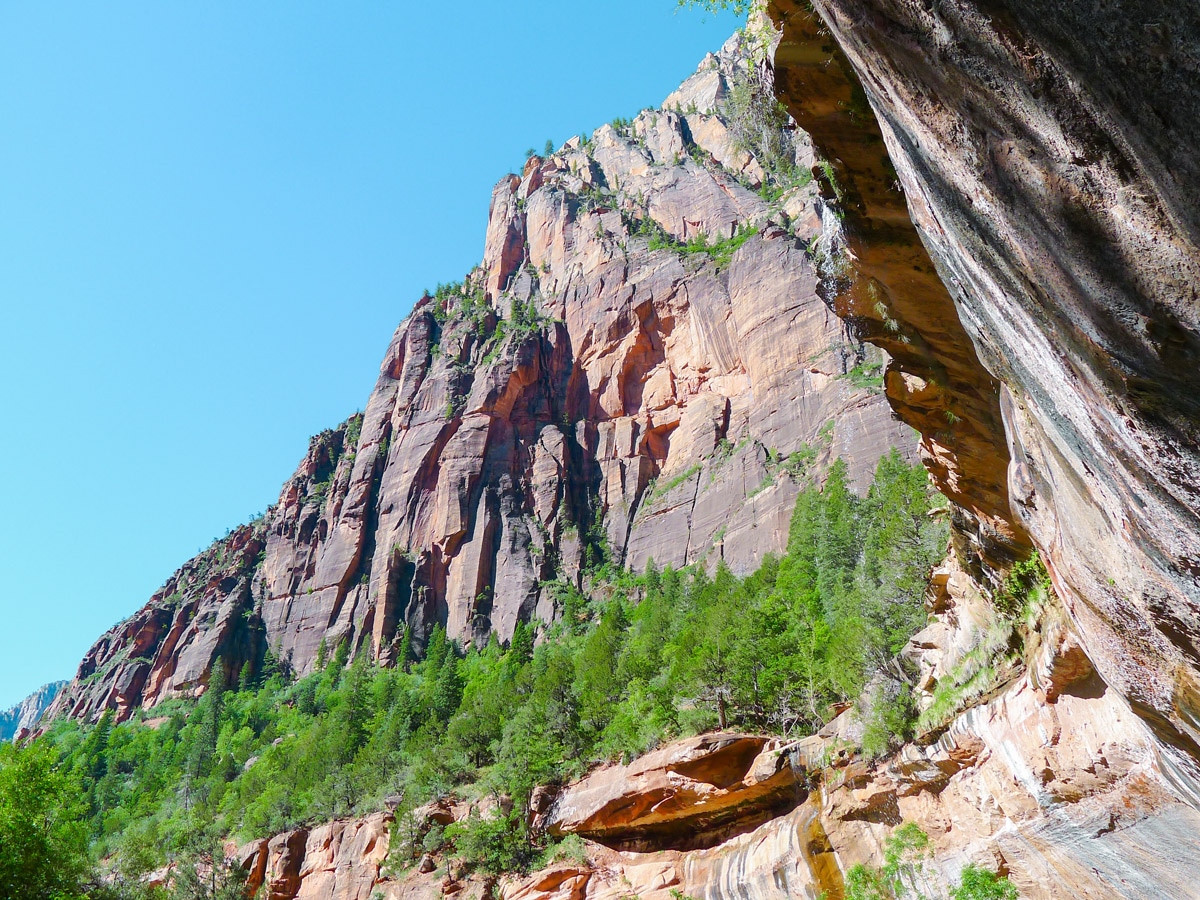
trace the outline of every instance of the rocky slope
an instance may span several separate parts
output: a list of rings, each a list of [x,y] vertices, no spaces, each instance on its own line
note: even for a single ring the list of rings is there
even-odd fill
[[[0,741],[12,740],[32,731],[45,710],[49,707],[61,690],[66,686],[67,682],[61,681],[44,685],[20,703],[9,709],[0,712]]]
[[[110,707],[123,719],[134,707],[202,690],[218,657],[231,678],[273,656],[300,674],[311,670],[323,642],[330,650],[343,640],[390,662],[407,627],[418,647],[438,622],[462,642],[510,637],[518,621],[551,621],[556,614],[554,580],[578,582],[585,566],[605,556],[631,566],[725,562],[740,573],[783,545],[800,475],[842,456],[856,485],[865,488],[878,457],[892,445],[916,452],[911,430],[894,420],[876,383],[883,356],[855,339],[822,298],[814,251],[825,238],[808,137],[770,120],[772,98],[759,91],[739,38],[703,65],[663,106],[529,160],[522,175],[505,177],[494,190],[482,266],[461,283],[422,299],[394,335],[364,413],[313,439],[307,456],[263,520],[241,527],[181,568],[141,611],[100,638],[53,712],[89,718]]]
[[[1025,2],[956,0],[931,6],[906,0],[814,0],[819,19],[804,4],[774,0],[768,10],[784,30],[776,57],[780,95],[835,168],[855,249],[869,244],[843,312],[887,321],[922,351],[888,374],[888,393],[901,416],[921,430],[929,455],[950,473],[984,461],[995,469],[992,480],[944,477],[961,508],[991,512],[1002,545],[1027,534],[1050,568],[1082,648],[1100,675],[1154,729],[1184,795],[1200,797],[1197,677],[1200,660],[1200,366],[1200,193],[1192,139],[1200,113],[1195,47],[1200,19],[1191,4]],[[905,291],[904,276],[889,265],[908,265],[910,240],[897,255],[876,237],[894,225],[902,201],[954,304]],[[942,412],[978,425],[983,446],[940,441]],[[963,368],[960,360],[969,339],[980,366]],[[872,290],[884,298],[877,311],[864,300]],[[1007,482],[1008,505],[997,487]]]
[[[1008,873],[1025,897],[1193,897],[1198,874],[1195,708],[1197,593],[1197,429],[1196,166],[1189,140],[1197,119],[1196,12],[1183,5],[947,2],[932,6],[900,0],[815,0],[818,19],[803,5],[774,0],[769,11],[784,28],[774,59],[780,95],[830,165],[821,175],[823,197],[845,223],[840,243],[826,244],[839,312],[894,356],[885,387],[896,412],[920,431],[927,463],[956,508],[958,557],[936,579],[932,624],[912,642],[928,724],[919,741],[875,764],[861,758],[853,713],[787,751],[801,789],[794,810],[707,849],[689,850],[642,812],[662,802],[670,770],[599,773],[556,800],[558,823],[603,838],[602,821],[620,828],[620,848],[590,845],[587,861],[560,865],[500,889],[505,897],[841,897],[845,872],[856,862],[879,863],[885,836],[903,820],[919,822],[932,838],[925,891],[937,897],[968,860]],[[991,596],[1011,562],[1038,548],[1057,588],[1018,625],[1005,625]],[[722,784],[681,794],[695,812],[744,775],[731,765]],[[414,895],[385,880],[378,883],[394,896]],[[448,870],[436,889],[459,885]]]

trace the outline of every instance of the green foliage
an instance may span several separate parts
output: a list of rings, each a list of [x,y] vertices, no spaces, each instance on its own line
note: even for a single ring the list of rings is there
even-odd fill
[[[330,477],[313,483],[308,487],[307,494],[307,499],[317,505],[320,509],[324,510],[325,505],[329,489],[331,485]]]
[[[536,868],[541,869],[562,862],[569,862],[582,865],[588,862],[587,848],[582,838],[575,834],[569,834],[559,841],[548,846],[536,863]]]
[[[65,900],[83,897],[82,885],[89,871],[87,835],[81,820],[83,806],[76,783],[63,766],[57,766],[50,748],[40,742],[26,748],[0,743],[0,896],[13,900]],[[107,768],[98,766],[93,770],[103,778],[107,775]]]
[[[843,376],[856,387],[877,391],[883,388],[883,364],[879,362],[864,362],[859,363]]]
[[[884,841],[884,866],[877,868],[860,864],[850,868],[846,878],[846,900],[901,900],[907,898],[923,900],[932,894],[925,865],[928,858],[928,835],[915,823],[910,822],[900,826]]]
[[[222,841],[216,836],[201,830],[194,833],[178,861],[170,893],[170,900],[248,900],[245,882],[245,872],[234,862],[226,859]]]
[[[969,703],[985,696],[999,684],[1007,663],[1014,661],[1018,655],[1018,648],[1014,646],[1015,632],[1011,622],[998,618],[984,630],[976,634],[972,645],[955,667],[935,685],[932,702],[921,714],[917,723],[917,731],[927,731],[943,727],[962,709]]]
[[[910,686],[904,681],[881,679],[866,699],[865,709],[859,710],[865,727],[861,746],[865,754],[874,757],[881,756],[892,747],[909,739],[912,735],[913,725],[917,718],[914,700]]]
[[[837,177],[835,168],[832,162],[827,159],[819,159],[816,164],[821,173],[825,181],[839,203],[844,201],[844,191]]]
[[[889,892],[879,870],[862,864],[856,864],[846,873],[845,882],[845,900],[892,900],[895,895]]]
[[[929,837],[916,823],[908,822],[897,828],[884,842],[884,862],[881,868],[857,864],[845,874],[845,900],[921,900],[944,895],[937,887],[934,874],[926,865],[929,858]],[[969,863],[962,871],[958,885],[949,887],[951,900],[1018,900],[1019,894],[1008,878]]]
[[[787,733],[805,733],[824,723],[831,702],[857,698],[872,674],[888,663],[925,621],[923,598],[929,570],[944,548],[946,527],[930,519],[931,497],[925,473],[892,453],[881,461],[868,497],[860,499],[849,490],[844,463],[835,463],[823,488],[810,485],[800,493],[791,525],[788,552],[781,560],[768,560],[756,574],[740,581],[721,568],[710,581],[701,572],[688,575],[680,598],[662,613],[655,610],[658,591],[648,590],[635,614],[655,621],[673,692],[714,717],[717,725],[733,723]],[[906,692],[900,691],[881,708],[876,730],[888,740],[906,733],[913,709]],[[652,698],[645,692],[653,686],[653,666],[633,671],[626,703],[642,709],[620,722],[647,721]],[[667,570],[660,579],[663,593],[678,575]],[[713,720],[700,716],[691,723],[700,727]]]
[[[795,151],[789,129],[790,117],[769,86],[764,83],[755,67],[737,70],[733,76],[723,108],[736,147],[753,155],[767,175],[768,184],[782,191],[811,179],[811,172],[802,174],[795,161]]]
[[[968,864],[961,872],[959,886],[950,890],[951,900],[1017,900],[1019,893],[1017,889],[1006,876],[1002,876],[972,864]]]
[[[678,7],[697,7],[713,13],[724,11],[729,11],[738,16],[747,15],[756,4],[758,0],[678,0]]]
[[[649,247],[651,251],[663,249],[670,250],[684,256],[704,255],[713,261],[716,271],[720,272],[728,268],[736,251],[752,237],[758,233],[757,226],[739,226],[732,236],[727,238],[711,239],[705,233],[698,233],[686,242],[677,241],[665,232],[650,216],[646,215],[639,220],[634,233],[648,234],[649,238]]]
[[[645,493],[645,505],[649,506],[681,485],[695,477],[701,470],[700,464],[696,464],[666,481],[653,480],[648,484]]]
[[[1048,572],[1035,551],[1028,559],[1013,566],[993,598],[993,605],[1000,614],[1010,619],[1023,618],[1033,606],[1042,603],[1053,590]]]
[[[433,301],[429,308],[436,321],[443,325],[452,322],[468,323],[476,332],[487,331],[490,322],[494,322],[494,312],[487,303],[484,287],[476,277],[469,277],[460,283],[439,284],[433,294],[426,293]]]
[[[541,314],[537,307],[534,297],[530,297],[528,301],[524,302],[514,298],[512,304],[510,315],[507,321],[509,333],[522,337],[540,331],[543,326],[550,323],[551,319]]]
[[[1029,622],[1052,594],[1053,590],[1048,572],[1035,552],[1031,557],[1013,567],[991,600],[998,615],[986,628],[976,633],[972,646],[952,669],[935,687],[932,702],[920,716],[917,730],[926,731],[943,727],[967,704],[986,696],[1003,682],[1005,677],[1019,661],[1023,652],[1023,635]]]
[[[446,838],[453,843],[457,855],[469,865],[486,873],[495,874],[527,872],[535,856],[523,817],[511,813],[483,816],[473,813],[467,820],[449,825],[445,832]]]
[[[357,413],[348,420],[346,424],[343,444],[345,452],[354,452],[358,444],[361,434],[361,430],[363,422],[363,417],[362,413]]]

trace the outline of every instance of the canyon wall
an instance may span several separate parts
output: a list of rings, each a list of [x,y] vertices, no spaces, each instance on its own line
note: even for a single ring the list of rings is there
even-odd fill
[[[769,159],[747,151],[728,100],[739,84],[742,116],[774,100],[762,93],[740,36],[706,61],[662,107],[599,129],[501,180],[494,190],[482,265],[463,282],[422,299],[396,332],[364,412],[313,439],[306,458],[263,519],[237,529],[179,569],[143,609],[98,640],[53,711],[91,719],[109,707],[122,719],[138,706],[202,690],[218,657],[230,679],[272,657],[299,675],[312,670],[323,643],[330,652],[343,640],[385,662],[393,661],[406,628],[418,647],[437,623],[462,642],[509,639],[519,621],[553,621],[558,584],[579,583],[583,569],[604,559],[634,567],[724,562],[739,574],[754,569],[767,552],[782,550],[799,484],[840,456],[855,487],[865,491],[878,458],[893,445],[915,459],[915,435],[892,416],[879,384],[881,351],[859,342],[823,298],[814,252],[829,226],[810,176],[813,156],[806,133],[772,125]]]
[[[1200,659],[1200,376],[1200,195],[1193,139],[1200,113],[1196,47],[1200,16],[1193,4],[951,0],[931,6],[911,0],[816,0],[812,5],[775,0],[767,8],[783,32],[775,57],[779,95],[831,165],[825,193],[845,209],[854,278],[840,311],[874,326],[863,330],[897,356],[886,382],[895,409],[922,432],[924,447],[949,496],[985,528],[961,529],[978,548],[985,580],[989,555],[1002,562],[1028,540],[1041,551],[1082,645],[1105,682],[1127,700],[1157,734],[1180,793],[1197,798],[1199,768],[1197,670]],[[909,214],[946,290],[911,291],[912,240],[889,243],[903,210]],[[982,463],[987,477],[966,474]]]
[[[665,105],[531,161],[495,188],[483,264],[463,285],[424,299],[397,331],[364,414],[319,437],[273,510],[188,563],[140,613],[101,639],[55,709],[88,717],[202,689],[218,655],[232,667],[273,654],[301,673],[343,637],[387,662],[405,625],[419,641],[436,622],[471,642],[556,614],[553,581],[576,582],[602,556],[633,565],[719,561],[744,572],[781,543],[800,477],[842,455],[858,487],[886,445],[913,446],[886,406],[920,433],[920,453],[953,505],[955,554],[934,578],[930,625],[908,646],[924,717],[917,740],[878,760],[861,751],[863,724],[852,709],[815,736],[788,745],[757,736],[708,735],[593,774],[545,800],[538,825],[586,839],[583,857],[500,883],[434,857],[393,878],[383,869],[388,815],[289,833],[244,849],[241,857],[272,898],[496,894],[508,898],[840,898],[854,863],[878,864],[887,835],[907,820],[929,833],[925,893],[940,898],[968,861],[1009,875],[1026,898],[1191,897],[1200,878],[1200,614],[1200,311],[1196,158],[1198,13],[1183,4],[864,0],[772,0],[767,11],[783,31],[773,52],[775,88],[800,127],[786,139],[795,163],[819,173],[815,183],[782,183],[737,141],[727,108],[734,84],[759,77],[739,39],[705,64]],[[1007,625],[991,598],[1012,565],[1037,549],[1055,589]],[[881,394],[869,374],[884,358],[862,336],[889,356]]]

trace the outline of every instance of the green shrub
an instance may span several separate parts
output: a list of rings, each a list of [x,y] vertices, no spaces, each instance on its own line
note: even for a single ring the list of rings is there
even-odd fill
[[[454,844],[456,854],[472,867],[484,872],[492,874],[527,872],[534,857],[533,849],[525,824],[521,818],[513,813],[481,816],[473,812],[467,819],[446,827],[446,839]]]
[[[859,864],[848,870],[846,878],[846,900],[924,900],[929,887],[925,865],[928,858],[928,835],[915,823],[909,822],[900,826],[884,841],[884,866],[877,868]]]
[[[972,864],[968,864],[961,872],[959,885],[950,890],[951,900],[1017,900],[1019,892],[1006,876],[1002,876]]]
[[[746,15],[759,0],[678,0],[678,7],[697,7],[714,13],[728,10],[738,16]]]
[[[1030,608],[1042,602],[1053,591],[1049,575],[1036,551],[1026,560],[1014,565],[993,597],[993,605],[1000,614],[1010,619],[1023,618]]]
[[[40,742],[26,748],[0,743],[0,896],[14,900],[71,900],[82,894],[81,885],[89,873],[87,830],[82,821],[83,806],[79,786],[63,767],[56,766],[52,750]]]
[[[867,362],[863,361],[852,368],[844,377],[852,383],[855,387],[873,390],[880,390],[883,386],[883,362]]]
[[[932,873],[927,870],[929,837],[916,823],[909,822],[900,826],[884,841],[884,864],[880,868],[857,864],[845,874],[846,900],[922,900],[940,893],[931,882]],[[1007,878],[969,863],[962,871],[958,885],[950,887],[949,893],[952,900],[1017,900],[1019,893]]]
[[[444,826],[433,823],[426,832],[420,843],[421,849],[428,853],[436,853],[440,851],[446,842],[446,835]]]
[[[801,173],[795,162],[795,150],[789,126],[790,118],[785,108],[759,76],[755,66],[736,70],[731,79],[728,96],[723,105],[735,146],[755,158],[766,174],[768,182],[778,193],[774,200],[785,191],[801,182]]]
[[[666,233],[649,215],[644,215],[634,226],[633,233],[649,235],[649,247],[651,251],[666,249],[684,256],[704,255],[713,261],[715,269],[718,273],[728,268],[736,251],[758,232],[757,226],[739,226],[729,238],[711,239],[705,232],[698,233],[685,242],[678,241]]]
[[[870,696],[863,714],[864,732],[862,740],[862,749],[869,757],[879,757],[892,748],[910,739],[916,718],[916,711],[911,687],[906,683],[889,680],[880,681]]]
[[[558,863],[568,862],[581,866],[586,865],[588,861],[587,848],[582,838],[575,834],[568,834],[559,841],[550,844],[537,860],[536,868],[545,868]]]

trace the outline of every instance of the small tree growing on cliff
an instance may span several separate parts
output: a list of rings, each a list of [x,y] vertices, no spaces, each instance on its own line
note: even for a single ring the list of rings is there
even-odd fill
[[[756,6],[759,0],[678,0],[678,7],[697,7],[715,13],[725,11],[729,11],[738,16],[746,15]]]
[[[846,873],[846,900],[922,900],[940,893],[932,889],[925,863],[929,858],[929,837],[914,821],[900,825],[884,843],[884,866],[876,868],[860,864],[853,867]],[[961,873],[959,885],[951,887],[949,892],[952,900],[1018,900],[1020,894],[1008,878],[969,863]]]
[[[770,178],[780,184],[788,184],[798,176],[795,154],[787,127],[789,123],[789,114],[754,68],[747,71],[739,71],[734,75],[724,108],[736,148],[753,155]]]
[[[857,865],[848,870],[846,878],[846,900],[925,900],[928,887],[925,865],[928,855],[928,835],[915,823],[910,822],[900,826],[884,843],[884,865],[879,868]]]
[[[226,858],[221,841],[201,831],[194,834],[189,843],[188,849],[175,873],[171,891],[171,900],[249,900],[245,871],[233,861]]]
[[[1007,877],[987,870],[973,864],[968,864],[961,873],[959,887],[951,889],[950,894],[953,900],[1017,900],[1019,892]]]

